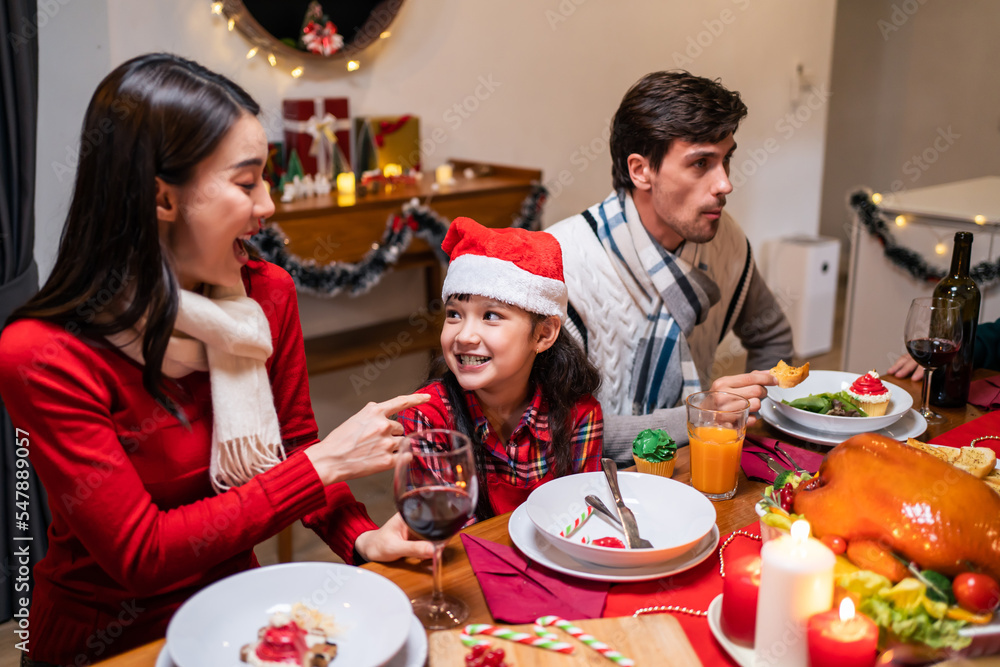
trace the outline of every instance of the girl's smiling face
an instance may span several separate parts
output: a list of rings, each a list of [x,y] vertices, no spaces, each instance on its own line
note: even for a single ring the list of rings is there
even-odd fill
[[[448,298],[445,310],[446,316],[441,335],[441,344],[446,364],[464,389],[501,400],[523,400],[535,356],[550,347],[558,334],[560,325],[557,317],[550,317],[537,324],[531,314],[521,308],[478,295],[453,295]]]
[[[178,282],[183,289],[191,290],[201,283],[232,287],[240,281],[240,269],[249,260],[243,242],[259,230],[259,220],[274,213],[274,205],[262,178],[263,169],[267,154],[267,139],[260,122],[251,114],[243,114],[233,125],[213,152],[196,166],[191,180],[184,185],[174,186],[157,179],[157,212],[161,225],[161,240],[169,248]]]

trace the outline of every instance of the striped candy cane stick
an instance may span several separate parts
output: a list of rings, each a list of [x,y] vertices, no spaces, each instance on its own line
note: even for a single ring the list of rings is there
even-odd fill
[[[573,523],[564,528],[560,533],[560,536],[565,538],[570,536],[589,519],[593,512],[593,508],[588,505],[585,512],[575,519]]]
[[[473,637],[463,632],[459,634],[459,638],[462,644],[467,647],[472,647],[482,645],[490,646],[492,644],[489,640]]]
[[[469,636],[482,634],[523,644],[566,654],[572,653],[574,648],[572,645],[564,642],[547,639],[516,631],[487,624],[470,624],[465,627],[464,633]]]
[[[558,641],[558,636],[550,632],[544,628],[538,625],[534,625],[533,629],[536,635],[543,638]]]
[[[548,626],[554,625],[568,633],[621,667],[634,667],[634,661],[626,657],[606,644],[598,640],[578,627],[574,626],[568,621],[557,616],[544,616],[536,620],[537,625]]]

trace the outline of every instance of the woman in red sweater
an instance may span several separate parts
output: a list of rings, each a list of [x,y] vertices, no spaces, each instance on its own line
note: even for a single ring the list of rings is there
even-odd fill
[[[176,55],[152,54],[123,63],[100,84],[87,110],[74,192],[55,267],[40,292],[12,315],[0,338],[0,394],[17,428],[28,435],[31,461],[48,494],[52,514],[48,552],[35,569],[27,665],[84,665],[163,636],[172,613],[191,595],[216,580],[257,565],[252,547],[300,518],[348,562],[431,556],[430,544],[411,540],[397,515],[379,530],[343,481],[390,468],[403,429],[391,416],[428,398],[418,394],[369,405],[320,441],[312,411],[294,285],[285,271],[249,255],[246,241],[275,209],[262,179],[268,140],[257,118],[259,106],[232,82]]]

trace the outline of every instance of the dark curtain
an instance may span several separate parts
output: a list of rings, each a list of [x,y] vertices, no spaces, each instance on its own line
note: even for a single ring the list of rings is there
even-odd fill
[[[37,0],[3,0],[0,4],[0,149],[0,327],[15,308],[27,301],[38,290],[38,272],[33,257],[34,235],[34,210],[38,84]],[[38,480],[26,465],[17,461],[30,449],[31,435],[18,430],[19,443],[15,438],[17,419],[0,406],[0,486],[0,546],[0,620],[7,620],[22,610],[21,599],[30,599],[28,572],[44,554],[47,545],[45,533],[50,517],[46,498]]]

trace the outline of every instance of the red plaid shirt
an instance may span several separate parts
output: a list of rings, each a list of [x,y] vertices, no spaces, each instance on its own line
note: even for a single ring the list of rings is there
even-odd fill
[[[507,443],[503,443],[488,422],[474,393],[470,391],[464,392],[470,415],[475,424],[476,434],[487,450],[486,473],[492,473],[514,486],[529,488],[534,486],[547,474],[554,459],[551,436],[548,426],[548,409],[537,387],[529,404]],[[571,440],[573,473],[599,471],[603,439],[603,419],[600,404],[593,396],[588,396],[577,403],[572,413],[573,423]],[[402,412],[396,417],[407,433],[425,429],[455,429],[454,415],[443,382],[437,381],[415,392],[429,394],[432,398],[426,403]]]

